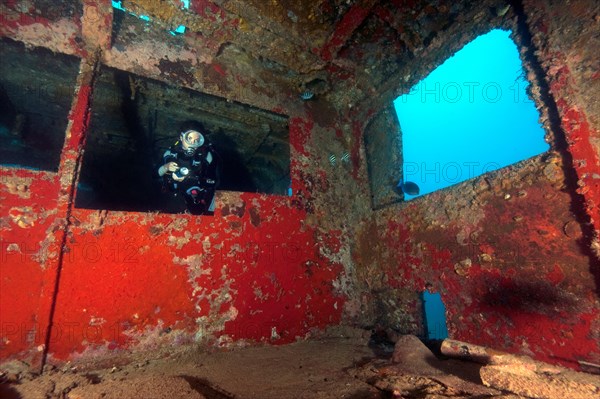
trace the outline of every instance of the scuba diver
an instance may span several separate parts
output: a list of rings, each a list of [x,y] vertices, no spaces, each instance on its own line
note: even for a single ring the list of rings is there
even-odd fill
[[[189,212],[195,215],[208,214],[213,214],[215,191],[219,182],[219,157],[207,138],[206,131],[200,123],[194,122],[188,122],[182,126],[180,137],[163,155],[163,163],[158,170],[158,174],[163,180],[163,187],[175,195],[183,195]]]

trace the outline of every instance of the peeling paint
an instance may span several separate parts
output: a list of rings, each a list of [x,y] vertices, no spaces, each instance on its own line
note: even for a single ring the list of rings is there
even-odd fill
[[[497,1],[436,6],[425,2],[394,2],[403,12],[390,12],[390,5],[374,2],[344,6],[345,13],[327,12],[312,4],[275,8],[266,16],[260,2],[196,1],[189,12],[155,0],[131,0],[124,5],[152,15],[160,26],[126,25],[117,33],[107,18],[95,26],[81,20],[83,11],[55,18],[36,17],[33,5],[19,9],[2,4],[0,34],[20,41],[84,58],[58,174],[0,167],[2,247],[2,330],[0,334],[0,359],[36,359],[46,351],[53,362],[193,343],[229,347],[251,343],[284,344],[309,337],[317,331],[343,322],[364,327],[387,326],[404,333],[422,334],[420,293],[429,283],[443,297],[453,338],[531,355],[544,360],[568,364],[583,358],[598,363],[598,282],[590,268],[590,254],[599,252],[598,237],[590,237],[589,221],[598,231],[598,132],[589,89],[582,83],[595,78],[588,47],[563,29],[581,15],[575,5],[524,0],[528,24],[558,108],[567,148],[559,146],[556,131],[547,135],[555,151],[416,200],[372,211],[363,139],[365,127],[385,101],[404,91],[476,35],[499,25],[515,28],[515,14],[493,15]],[[109,66],[289,115],[293,197],[219,191],[214,217],[78,209],[71,207],[93,96],[87,64],[93,64],[91,54],[83,48],[98,39],[100,61]],[[298,84],[318,75],[326,84],[312,103],[298,100]],[[181,38],[164,38],[164,28],[183,22],[190,30]],[[546,105],[542,105],[542,122],[550,131],[554,123]],[[538,102],[544,96],[540,84],[532,81],[532,95]],[[328,156],[345,154],[349,162],[331,165]],[[59,290],[53,293],[60,272]]]

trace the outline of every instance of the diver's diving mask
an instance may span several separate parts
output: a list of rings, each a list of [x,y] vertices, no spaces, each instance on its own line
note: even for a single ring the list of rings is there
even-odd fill
[[[193,153],[195,150],[203,145],[205,140],[203,135],[199,132],[195,130],[188,130],[181,133],[181,140],[184,150],[189,153]]]

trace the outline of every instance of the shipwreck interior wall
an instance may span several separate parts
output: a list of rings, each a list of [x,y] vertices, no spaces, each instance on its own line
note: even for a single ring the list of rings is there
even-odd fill
[[[126,12],[113,10],[110,1],[47,2],[14,0],[0,4],[2,47],[24,46],[24,53],[45,50],[49,57],[73,56],[78,70],[76,81],[56,91],[41,91],[40,97],[61,92],[59,104],[68,112],[57,168],[0,167],[0,224],[2,229],[0,275],[0,361],[22,360],[33,366],[85,357],[189,343],[227,347],[259,342],[281,344],[311,337],[315,332],[340,323],[423,335],[419,294],[428,283],[443,295],[451,337],[577,367],[577,360],[600,362],[600,341],[598,241],[599,166],[597,33],[599,6],[592,1],[485,1],[477,3],[394,0],[286,2],[272,4],[258,0],[192,0],[189,11],[180,10],[176,1],[123,0]],[[378,151],[365,149],[365,129],[387,125],[376,121],[378,113],[471,39],[496,27],[512,29],[528,71],[553,150],[549,153],[407,203],[394,201],[394,192],[376,193],[386,205],[374,210],[368,163],[378,162]],[[137,145],[124,135],[111,136],[111,121],[97,115],[102,104],[102,70],[124,73],[124,95],[111,115],[141,101],[143,125],[152,125],[152,107],[168,115],[169,97],[190,94],[222,102],[190,110],[214,130],[212,137],[242,172],[274,183],[260,188],[249,177],[219,191],[215,216],[165,213],[154,208],[109,208],[77,196],[84,187],[86,158],[112,168],[102,176],[117,174],[110,152]],[[150,85],[168,85],[161,105],[147,106]],[[180,119],[166,115],[156,133],[167,138],[169,125]],[[188,27],[184,35],[170,35],[169,30],[182,24]],[[2,116],[1,122],[16,127],[19,118]],[[0,138],[9,143],[16,129],[7,129]],[[142,145],[135,154],[142,159],[152,151]],[[275,118],[273,124],[256,119],[258,114]],[[126,187],[131,175],[117,182]],[[132,14],[150,16],[148,23]],[[180,102],[176,112],[186,112]]]
[[[598,193],[598,149],[597,144],[598,76],[593,76],[599,62],[588,52],[598,48],[597,30],[570,30],[566,28],[586,22],[593,25],[598,6],[583,2],[568,6],[557,2],[523,2],[512,6],[516,18],[503,27],[512,29],[533,86],[532,95],[540,110],[552,149],[548,153],[418,199],[375,211],[374,216],[358,233],[356,254],[357,270],[362,270],[372,295],[380,325],[403,332],[423,334],[418,312],[422,305],[413,292],[425,290],[428,283],[441,295],[446,306],[450,337],[527,355],[577,368],[579,360],[598,362],[599,324]],[[397,309],[413,309],[414,317]]]

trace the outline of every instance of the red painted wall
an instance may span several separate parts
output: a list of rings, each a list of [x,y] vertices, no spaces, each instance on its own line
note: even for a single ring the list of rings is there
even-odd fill
[[[308,163],[314,156],[316,131],[322,139],[335,135],[333,129],[316,125],[312,114],[278,87],[237,89],[241,78],[253,79],[253,72],[242,74],[233,65],[206,64],[220,71],[219,79],[225,89],[215,94],[253,98],[255,105],[290,115],[290,144],[292,148],[292,197],[224,192],[219,193],[215,216],[202,216],[94,211],[72,208],[75,181],[89,117],[93,74],[88,65],[95,65],[91,56],[83,63],[58,173],[38,172],[12,168],[0,168],[0,187],[2,238],[2,262],[0,266],[0,362],[15,359],[25,360],[34,367],[42,365],[44,356],[59,361],[121,349],[142,350],[165,344],[201,343],[212,345],[251,342],[288,343],[340,322],[346,298],[343,287],[344,270],[339,260],[342,244],[339,230],[316,223],[315,214],[324,215],[320,204],[315,204],[320,191],[327,190],[327,174]],[[78,47],[79,16],[53,21],[36,30],[28,29],[33,22],[10,9],[0,31],[4,35],[73,54],[92,54]],[[190,57],[190,52],[161,47],[144,48],[131,57],[117,49],[105,56],[104,62],[120,68],[135,68],[157,79],[155,66],[164,58]],[[197,47],[198,57],[206,61],[214,56],[216,49]],[[85,32],[103,29],[95,19]],[[335,110],[328,106],[327,117],[333,127]],[[110,20],[106,19],[105,29],[110,29]]]
[[[73,215],[78,225],[72,229],[67,247],[68,251],[62,273],[55,322],[58,330],[51,345],[52,355],[63,360],[76,353],[121,347],[149,346],[167,343],[199,342],[226,345],[233,341],[266,342],[278,344],[292,342],[315,329],[339,322],[344,298],[336,293],[332,284],[342,270],[341,266],[324,259],[319,253],[322,244],[315,230],[302,224],[306,212],[293,206],[291,198],[262,196],[250,194],[227,194],[229,206],[220,201],[214,217],[197,217],[189,215],[160,215],[129,213],[110,213],[102,222],[98,222],[98,212],[77,209]]]
[[[55,226],[59,180],[55,173],[0,168],[0,214],[1,242],[0,266],[0,358],[16,356],[34,362],[42,354],[39,346],[44,344],[44,331],[47,326],[47,318],[49,310],[44,299],[53,292],[52,279],[55,269],[59,246],[49,237]]]
[[[288,343],[340,321],[345,297],[332,286],[343,271],[343,267],[322,254],[335,254],[339,249],[338,233],[332,232],[326,234],[306,224],[306,202],[311,190],[298,181],[293,182],[295,197],[268,196],[245,193],[221,193],[215,216],[169,215],[96,211],[80,209],[72,209],[62,260],[55,311],[49,338],[49,355],[58,360],[72,359],[83,353],[94,354],[120,348],[146,349],[165,343],[177,344],[195,342],[227,345],[234,341]],[[3,183],[2,188],[3,258],[2,267],[2,359],[25,358],[27,352],[41,353],[46,325],[37,321],[47,319],[49,310],[39,306],[40,291],[52,289],[53,277],[44,271],[39,258],[49,251],[57,259],[59,244],[38,250],[48,235],[49,226],[58,224],[56,199],[59,189],[57,175],[16,169],[2,169]],[[295,117],[291,122],[292,145],[297,147],[298,139],[310,137],[310,125]],[[11,193],[15,177],[31,176],[27,201]],[[32,206],[31,224],[19,227],[19,220],[25,220],[21,210],[26,206]],[[70,140],[62,154],[76,152],[77,140]],[[52,210],[52,215],[41,220],[44,210]],[[31,328],[37,332],[33,340],[28,335]]]
[[[462,202],[456,206],[460,194],[451,190],[435,193],[429,197],[413,201],[399,209],[378,212],[376,229],[383,233],[377,239],[361,237],[371,242],[382,266],[381,275],[373,275],[373,281],[382,280],[386,289],[411,290],[415,295],[404,304],[418,313],[421,309],[415,294],[424,290],[427,283],[432,284],[434,290],[440,292],[447,309],[447,319],[451,338],[457,339],[515,353],[527,354],[541,360],[577,368],[577,360],[597,361],[600,351],[598,336],[600,324],[597,287],[589,255],[582,247],[582,230],[571,209],[572,199],[568,193],[558,190],[541,177],[518,185],[514,183],[515,172],[508,169],[489,179],[492,189],[474,196],[475,205]],[[529,166],[542,174],[544,165],[536,162]],[[458,186],[462,192],[470,193],[471,183]],[[423,334],[422,326],[414,323],[412,332]]]

